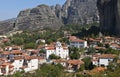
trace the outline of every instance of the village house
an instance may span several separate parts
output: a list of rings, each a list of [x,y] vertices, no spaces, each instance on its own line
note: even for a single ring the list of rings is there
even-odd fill
[[[25,57],[24,66],[20,68],[22,69],[26,72],[28,72],[33,71],[38,69],[38,57],[36,56],[28,56],[26,55]]]
[[[60,60],[55,60],[53,61],[55,65],[56,64],[61,64],[65,69],[67,65],[67,63],[66,65],[67,60],[59,59]]]
[[[111,48],[116,50],[118,46],[119,47],[120,46],[116,43],[114,43],[110,44],[110,46]]]
[[[32,55],[36,55],[36,57],[39,53],[39,51],[35,49],[27,49],[25,50],[27,54],[31,56]]]
[[[18,50],[22,50],[22,47],[20,46],[7,46],[3,49],[6,51]]]
[[[18,57],[13,57],[15,58],[11,59],[11,62],[14,62],[12,64],[14,67],[14,72],[17,71],[21,71],[21,69],[19,69],[23,66],[24,60],[23,56],[16,56]]]
[[[55,60],[53,61],[55,65],[56,64],[60,64],[64,67],[66,71],[71,72],[73,72],[79,69],[82,64],[83,66],[84,62],[80,60],[70,60],[58,59],[60,60]]]
[[[79,69],[82,64],[83,66],[84,62],[80,60],[68,60],[67,63],[67,70],[71,71],[69,70],[74,71],[75,71]]]
[[[49,56],[52,54],[54,54],[62,58],[67,59],[69,56],[69,50],[67,46],[61,46],[63,45],[59,42],[56,42],[55,45],[46,46],[45,48],[46,54],[46,58],[49,59]]]
[[[69,39],[70,43],[70,47],[85,48],[87,47],[87,41],[79,39],[78,38],[74,36],[70,36]]]
[[[92,39],[94,38],[88,38],[89,43],[90,47],[94,47],[98,46],[98,44],[103,42],[102,38],[98,38]]]
[[[12,63],[8,62],[5,62],[1,64],[0,67],[1,67],[0,70],[0,75],[12,75],[14,72],[14,65],[13,67]]]
[[[111,54],[96,54],[92,56],[92,61],[93,65],[100,66],[108,66],[110,62],[112,62],[113,61],[116,56],[117,58],[117,55]]]

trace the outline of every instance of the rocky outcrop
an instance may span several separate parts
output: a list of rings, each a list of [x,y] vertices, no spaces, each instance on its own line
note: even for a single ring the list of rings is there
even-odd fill
[[[8,32],[13,30],[14,28],[14,24],[15,18],[13,18],[8,20],[2,21],[0,21],[0,34],[6,34]]]
[[[62,23],[56,15],[55,13],[49,6],[45,5],[40,5],[32,9],[25,10],[20,12],[17,18],[16,23],[15,25],[17,25],[15,26],[19,28],[17,29],[24,30],[37,30],[46,28],[50,28],[56,30],[54,29],[59,29],[63,24]]]
[[[101,29],[103,32],[107,32],[111,34],[119,35],[120,37],[120,0],[98,0],[97,3],[98,8],[100,17],[100,23]]]
[[[98,11],[96,5],[96,0],[66,0],[65,4],[62,5],[64,6],[62,6],[58,4],[55,6],[40,5],[34,8],[30,9],[28,9],[21,11],[20,12],[16,19],[12,25],[14,29],[13,30],[13,31],[18,30],[30,30],[30,31],[43,29],[48,28],[54,29],[55,30],[59,29],[62,25],[67,24],[81,24],[81,25],[85,24],[89,24],[95,22],[97,22],[99,20]],[[7,26],[10,24],[5,25]]]
[[[98,11],[96,5],[96,0],[67,0],[65,4],[64,4],[62,9],[63,13],[63,17],[61,18],[63,18],[65,23],[70,24],[83,24],[81,25],[85,24],[89,24],[95,22],[99,20]]]

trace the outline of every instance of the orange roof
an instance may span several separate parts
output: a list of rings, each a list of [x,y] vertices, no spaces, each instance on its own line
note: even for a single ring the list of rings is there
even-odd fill
[[[98,57],[100,58],[113,58],[117,57],[117,55],[111,54],[103,54]]]
[[[119,45],[115,43],[112,43],[111,46],[113,46],[118,47]]]
[[[71,36],[70,35],[69,40],[73,40],[78,38],[75,36]]]
[[[10,64],[9,68],[13,68],[15,66],[11,65]]]
[[[7,62],[5,62],[1,65],[4,66],[11,65],[13,63]]]
[[[120,46],[116,47],[119,49],[120,49]]]
[[[0,54],[9,55],[11,53],[8,51],[4,51]]]
[[[68,47],[66,46],[63,47],[64,50],[68,50]]]
[[[117,60],[117,63],[120,63],[120,60]]]
[[[81,64],[79,65],[84,64],[84,62],[80,60],[68,60],[67,63],[70,64],[74,65],[78,65]]]
[[[58,60],[53,61],[59,63],[64,62],[68,62],[65,60],[60,59]]]
[[[10,53],[15,54],[20,54],[23,53],[19,50],[14,50]]]
[[[24,56],[26,60],[37,59],[39,58],[36,56],[31,56],[27,55],[29,56]]]
[[[91,38],[87,38],[91,41],[95,40],[92,38]]]
[[[40,52],[38,50],[34,49],[25,49],[29,52],[33,52],[35,53]]]
[[[23,56],[18,56],[14,57],[14,60],[19,60],[23,59]]]
[[[55,50],[55,47],[48,47],[45,49],[50,50]]]
[[[95,55],[91,55],[94,57],[98,57],[102,54],[93,54]]]
[[[85,42],[85,40],[77,39],[73,39],[69,41],[76,42]]]
[[[70,41],[75,42],[84,42],[85,40],[78,39],[78,38],[74,36],[70,36],[69,39]]]
[[[98,50],[103,49],[107,49],[104,47],[100,47],[97,46],[94,48]]]
[[[115,37],[107,36],[104,38],[109,39],[113,39]]]

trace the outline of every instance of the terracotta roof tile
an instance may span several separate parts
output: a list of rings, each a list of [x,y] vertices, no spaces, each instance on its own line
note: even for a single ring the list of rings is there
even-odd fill
[[[84,62],[80,60],[68,60],[67,63],[69,64],[76,65],[81,64],[79,65],[84,64]]]
[[[98,57],[100,58],[113,58],[117,57],[117,55],[111,54],[103,54]]]
[[[19,50],[14,50],[10,53],[15,54],[21,54],[23,53]]]

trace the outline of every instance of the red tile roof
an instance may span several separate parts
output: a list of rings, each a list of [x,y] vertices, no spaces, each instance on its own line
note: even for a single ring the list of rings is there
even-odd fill
[[[100,58],[113,58],[117,57],[117,55],[111,54],[103,54],[98,57]]]
[[[19,50],[14,50],[10,53],[15,54],[21,54],[23,53]]]
[[[68,60],[67,63],[69,64],[76,65],[80,65],[84,64],[84,62],[80,60]]]

